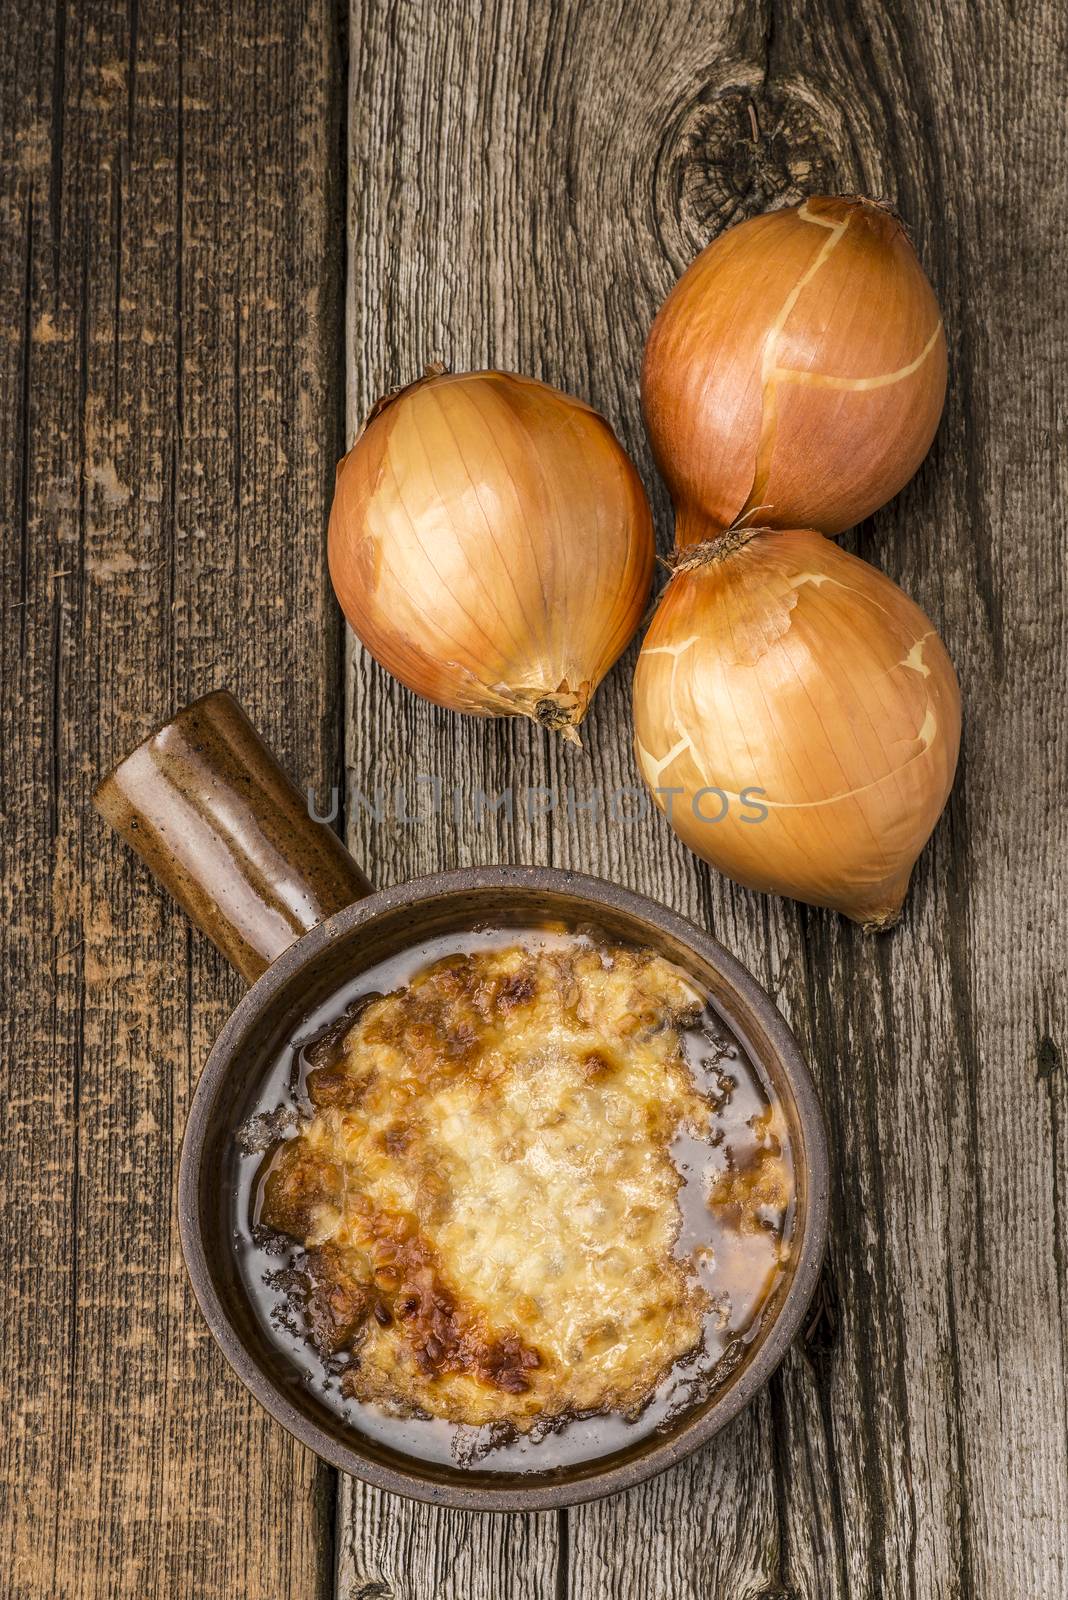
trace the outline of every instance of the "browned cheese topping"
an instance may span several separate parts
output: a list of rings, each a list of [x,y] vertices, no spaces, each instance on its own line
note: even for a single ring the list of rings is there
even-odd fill
[[[307,1247],[301,1282],[311,1336],[323,1353],[345,1355],[344,1391],[406,1415],[426,1415],[468,1425],[505,1422],[523,1431],[540,1418],[604,1411],[636,1412],[674,1362],[698,1346],[709,1297],[674,1248],[682,1225],[671,1143],[680,1128],[706,1137],[712,1115],[680,1053],[680,1032],[699,1012],[702,998],[671,965],[648,952],[576,943],[558,951],[516,947],[448,957],[362,1010],[327,1063],[308,1074],[314,1114],[275,1154],[266,1180],[261,1220]],[[787,1169],[772,1153],[756,1170],[723,1179],[711,1202],[735,1213],[741,1230],[761,1203],[781,1204]]]

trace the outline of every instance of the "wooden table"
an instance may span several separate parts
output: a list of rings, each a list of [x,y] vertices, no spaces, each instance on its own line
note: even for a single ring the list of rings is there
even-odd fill
[[[326,1600],[886,1600],[1061,1600],[1068,1590],[1065,980],[1065,471],[1068,155],[1063,99],[1068,13],[1054,1],[740,2],[355,0],[351,22],[332,5],[153,0],[0,1],[0,484],[4,617],[1,666],[4,1298],[0,1368],[0,1587],[18,1600]],[[771,989],[809,1052],[827,1111],[836,1172],[829,1267],[812,1326],[755,1406],[694,1460],[623,1498],[557,1515],[497,1518],[435,1513],[336,1478],[264,1417],[230,1375],[193,1306],[175,1238],[174,1169],[190,1091],[238,984],[87,809],[93,779],[155,719],[213,684],[232,685],[303,785],[342,791],[351,846],[380,885],[443,865],[546,861],[596,871],[657,896],[715,931]],[[918,869],[903,927],[875,941],[834,917],[743,892],[697,864],[651,816],[629,827],[531,810],[469,822],[473,788],[613,789],[637,783],[628,737],[629,655],[597,698],[583,755],[524,725],[461,720],[416,701],[342,635],[324,567],[324,533],[335,459],[373,397],[433,360],[526,370],[585,396],[609,415],[644,470],[665,548],[671,520],[641,432],[636,384],[643,338],[657,303],[699,246],[731,221],[823,188],[884,194],[908,217],[945,309],[952,361],[948,412],[930,459],[903,495],[846,541],[912,592],[939,625],[959,668],[967,713],[962,768],[948,811]],[[462,814],[380,822],[362,801],[425,773],[459,785]]]

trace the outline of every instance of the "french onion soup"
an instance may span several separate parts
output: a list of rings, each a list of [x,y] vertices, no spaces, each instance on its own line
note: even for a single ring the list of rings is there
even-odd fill
[[[237,1225],[245,1279],[258,1312],[319,1392],[353,1425],[423,1457],[497,1470],[542,1470],[603,1454],[660,1427],[708,1393],[743,1360],[790,1254],[794,1182],[788,1131],[778,1102],[711,1005],[683,971],[653,952],[567,931],[489,929],[448,935],[364,974],[317,1013],[278,1064],[238,1141]]]

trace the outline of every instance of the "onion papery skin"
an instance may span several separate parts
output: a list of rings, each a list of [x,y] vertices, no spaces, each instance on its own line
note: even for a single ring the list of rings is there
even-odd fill
[[[733,532],[682,557],[655,614],[638,659],[634,687],[636,752],[642,775],[683,842],[717,869],[750,888],[832,908],[872,929],[890,927],[898,918],[915,861],[935,825],[952,787],[960,741],[960,696],[952,663],[928,618],[892,580],[815,532],[794,531]],[[728,801],[723,821],[700,821],[694,813],[694,798],[700,789],[722,790]],[[697,800],[698,811],[714,819],[725,807],[711,793]],[[754,814],[754,789],[768,814],[763,821],[743,821]]]
[[[800,205],[757,217],[729,229],[700,254],[669,294],[650,331],[642,373],[643,409],[655,457],[675,503],[677,546],[700,542],[742,520],[783,529],[806,527],[834,535],[883,506],[911,478],[930,447],[943,409],[947,369],[946,342],[938,303],[901,222],[881,204],[853,197],[811,197]]]
[[[652,578],[654,539],[648,502],[638,474],[606,421],[587,404],[530,378],[491,371],[430,376],[378,404],[364,432],[339,466],[328,540],[330,574],[342,609],[360,639],[379,663],[416,693],[453,710],[482,715],[523,715],[574,738],[594,688],[629,643],[644,613]]]

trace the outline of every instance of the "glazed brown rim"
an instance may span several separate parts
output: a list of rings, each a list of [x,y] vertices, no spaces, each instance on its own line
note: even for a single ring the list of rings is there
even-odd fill
[[[826,1246],[828,1222],[829,1161],[823,1117],[811,1074],[781,1013],[747,969],[712,936],[658,902],[595,877],[563,869],[517,866],[460,869],[427,876],[374,894],[347,907],[302,936],[282,954],[244,996],[216,1040],[195,1091],[182,1144],[178,1191],[178,1218],[182,1250],[196,1299],[212,1334],[233,1370],[264,1408],[296,1438],[327,1463],[370,1484],[427,1503],[466,1510],[537,1511],[587,1502],[634,1486],[689,1456],[735,1418],[772,1375],[795,1337],[815,1288]],[[322,1430],[271,1381],[235,1330],[215,1290],[203,1243],[200,1192],[201,1162],[217,1088],[273,994],[337,938],[393,909],[469,890],[529,889],[575,894],[590,903],[653,922],[716,970],[743,1005],[757,1016],[791,1088],[802,1139],[808,1189],[805,1223],[794,1273],[772,1323],[756,1351],[725,1395],[638,1457],[572,1481],[535,1481],[526,1487],[447,1484],[373,1460]]]

